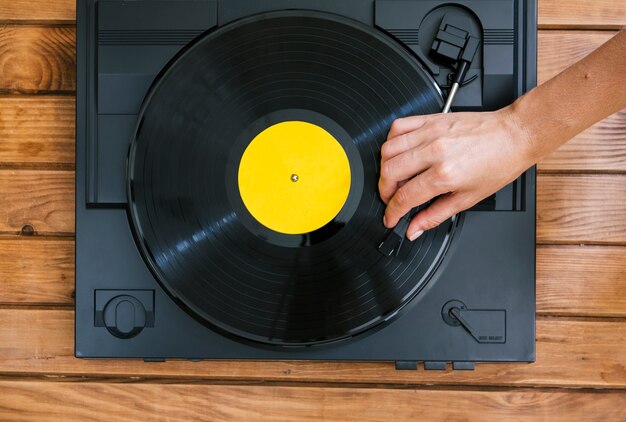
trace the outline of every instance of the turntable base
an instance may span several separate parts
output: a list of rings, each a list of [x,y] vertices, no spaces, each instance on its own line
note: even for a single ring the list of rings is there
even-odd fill
[[[490,198],[411,242],[405,241],[396,254],[382,255],[377,247],[389,234],[381,222],[385,206],[377,193],[381,147],[395,118],[440,112],[452,69],[429,52],[432,45],[474,38],[481,43],[452,111],[494,109],[509,103],[535,84],[535,5],[525,1],[480,1],[460,7],[445,2],[389,1],[302,2],[302,7],[282,8],[282,1],[252,2],[248,0],[132,2],[88,1],[79,12],[76,192],[76,356],[83,358],[321,360],[394,360],[398,369],[473,368],[476,362],[532,362],[535,358],[535,172],[533,168]]]

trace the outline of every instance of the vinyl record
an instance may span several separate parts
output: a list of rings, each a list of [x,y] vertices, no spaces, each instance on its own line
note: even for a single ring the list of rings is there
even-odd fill
[[[393,120],[402,116],[440,112],[442,101],[441,92],[413,56],[389,36],[355,21],[318,12],[286,11],[248,17],[203,35],[172,60],[153,85],[143,104],[128,159],[129,215],[140,250],[161,286],[187,311],[204,323],[239,338],[274,345],[312,345],[351,337],[390,319],[414,298],[433,275],[450,242],[454,221],[448,221],[412,243],[406,241],[399,257],[384,257],[376,248],[387,233],[381,222],[385,207],[377,193],[380,149]]]

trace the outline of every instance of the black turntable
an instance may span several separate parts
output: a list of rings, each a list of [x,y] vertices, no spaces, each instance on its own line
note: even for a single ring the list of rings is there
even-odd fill
[[[440,112],[458,66],[450,60],[474,43],[467,73],[453,104],[453,110],[494,110],[510,103],[536,83],[536,3],[519,0],[428,1],[424,0],[158,0],[87,0],[77,2],[78,44],[76,191],[76,356],[163,359],[328,359],[396,361],[397,368],[413,368],[423,360],[427,369],[472,368],[476,361],[534,361],[535,348],[535,175],[534,168],[482,203],[386,254],[378,248],[389,232],[381,225],[384,206],[377,193],[380,149],[392,122],[399,117]]]

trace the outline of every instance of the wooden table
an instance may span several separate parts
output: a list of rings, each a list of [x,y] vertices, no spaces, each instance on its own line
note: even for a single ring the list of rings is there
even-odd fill
[[[0,420],[179,419],[205,418],[328,419],[345,420],[414,419],[485,420],[626,420],[626,109],[592,127],[539,165],[537,236],[537,362],[533,364],[481,364],[473,372],[395,371],[392,363],[282,362],[183,362],[149,363],[125,360],[78,360],[73,357],[74,222],[75,0],[0,0]],[[619,26],[626,24],[625,0],[539,0],[539,80],[543,82],[611,37]]]

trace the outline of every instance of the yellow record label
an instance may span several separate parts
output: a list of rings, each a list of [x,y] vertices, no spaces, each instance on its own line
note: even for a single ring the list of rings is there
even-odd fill
[[[319,229],[331,221],[340,211],[348,196],[351,181],[349,160],[343,148],[333,136],[321,127],[310,123],[299,121],[285,121],[266,128],[254,138],[245,150],[240,162],[238,173],[238,186],[241,197],[250,214],[265,227],[283,234],[303,234]]]

